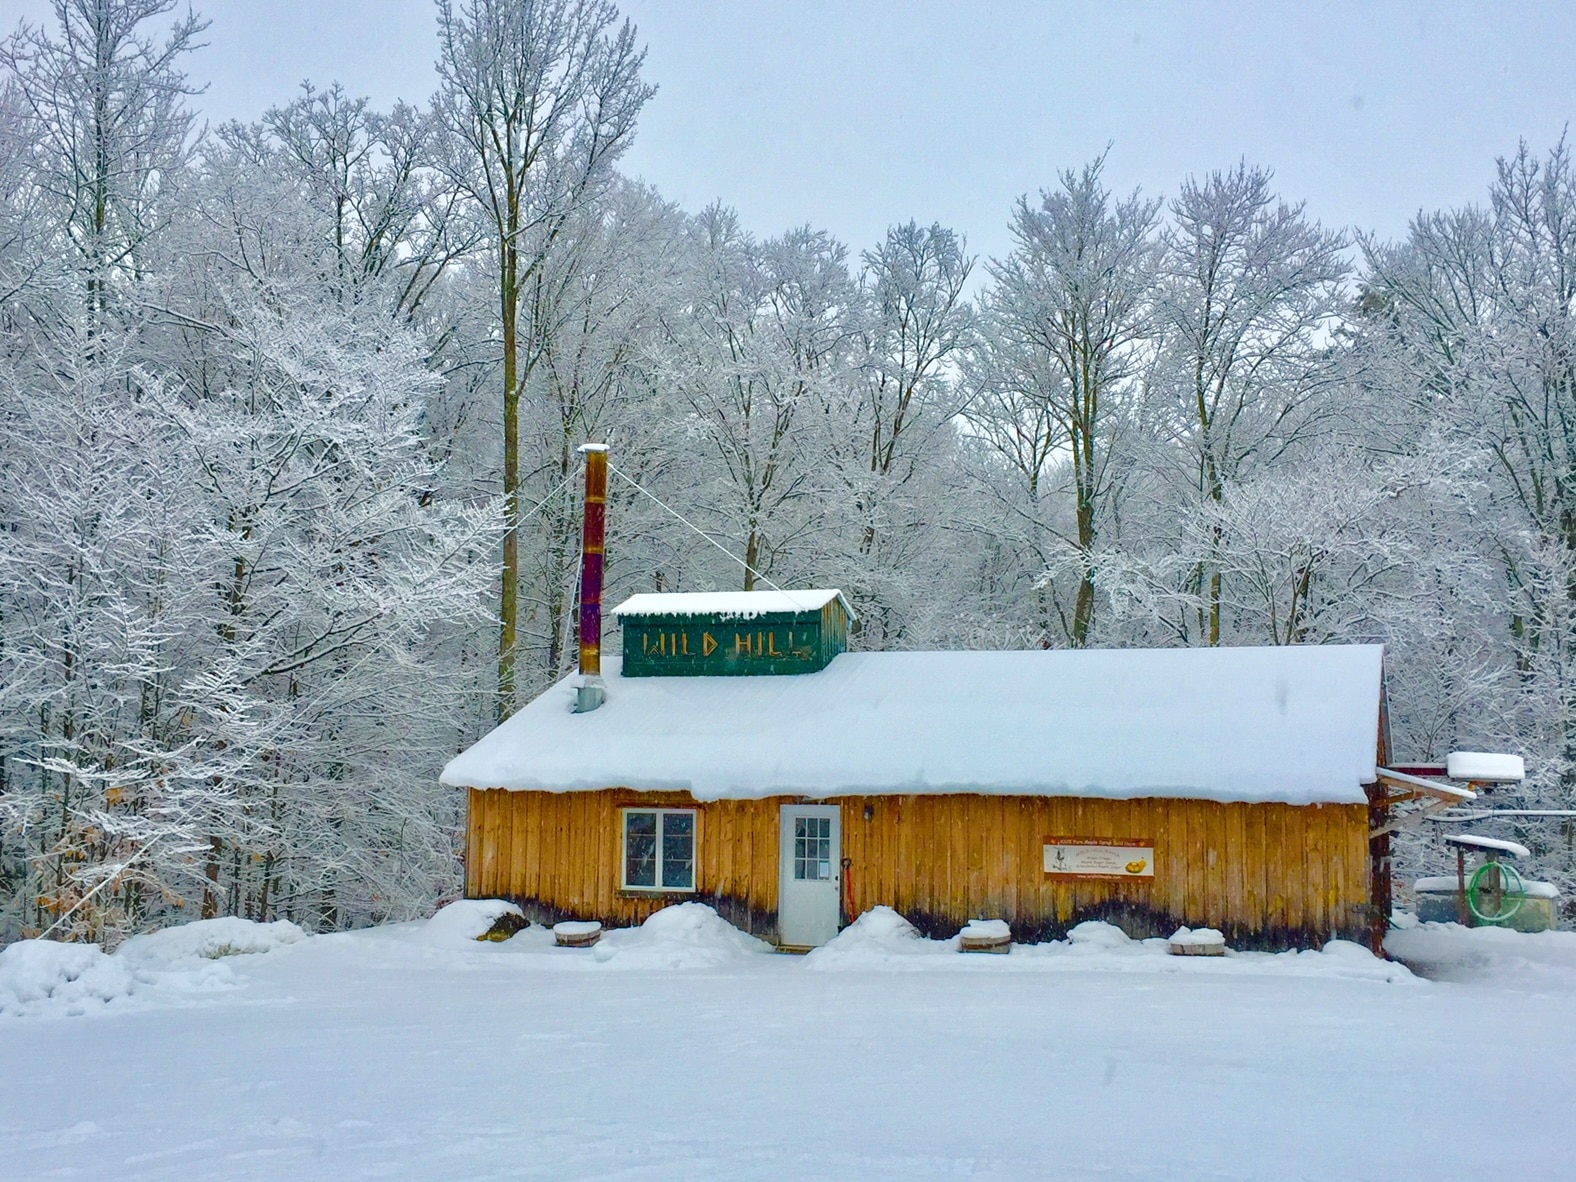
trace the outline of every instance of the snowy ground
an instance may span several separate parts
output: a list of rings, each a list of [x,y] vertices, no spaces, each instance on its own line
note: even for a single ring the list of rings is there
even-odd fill
[[[1569,1178],[1576,1141],[1576,934],[1479,932],[1433,925],[1395,934],[1396,949],[1439,979],[1425,980],[1343,944],[1320,953],[1182,959],[1090,924],[1072,941],[984,957],[911,937],[892,913],[874,913],[810,958],[777,956],[696,906],[661,913],[643,930],[610,934],[594,950],[557,950],[539,927],[496,945],[467,938],[487,922],[470,904],[423,924],[300,940],[289,927],[214,921],[131,943],[114,957],[21,944],[0,953],[0,1177],[139,1179],[755,1178],[1356,1179]]]

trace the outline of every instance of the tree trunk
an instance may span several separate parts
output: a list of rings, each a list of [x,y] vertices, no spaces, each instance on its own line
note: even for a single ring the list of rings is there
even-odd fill
[[[757,564],[759,559],[760,537],[758,530],[752,528],[748,537],[745,558],[745,566],[743,591],[751,591],[755,590]]]
[[[503,342],[503,421],[504,435],[503,480],[505,523],[500,598],[500,623],[498,665],[498,694],[496,716],[499,723],[510,716],[515,708],[516,662],[518,623],[518,589],[520,569],[519,536],[519,415],[517,310],[519,297],[517,248],[508,240],[502,247],[500,288]]]
[[[208,860],[205,867],[205,876],[208,884],[204,887],[200,913],[201,919],[212,919],[217,917],[219,912],[218,887],[222,841],[218,836],[211,836]]]

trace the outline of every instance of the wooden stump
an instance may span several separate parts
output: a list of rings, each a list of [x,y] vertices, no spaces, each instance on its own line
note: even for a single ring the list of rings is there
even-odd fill
[[[1170,938],[1168,948],[1171,955],[1194,956],[1225,956],[1226,948],[1223,934],[1217,930],[1208,928],[1194,930],[1182,926]]]
[[[563,921],[553,926],[555,942],[559,947],[579,948],[590,947],[598,942],[602,933],[602,924],[596,921]]]
[[[1011,935],[1009,924],[1001,920],[976,920],[969,921],[960,932],[960,951],[1002,954],[1010,953]]]

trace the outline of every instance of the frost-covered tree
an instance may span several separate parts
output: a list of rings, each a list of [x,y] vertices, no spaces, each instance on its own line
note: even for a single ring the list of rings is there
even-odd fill
[[[55,33],[24,25],[0,46],[0,65],[8,70],[24,121],[23,133],[34,146],[33,163],[37,186],[46,194],[61,249],[76,270],[90,309],[102,316],[114,283],[139,274],[145,267],[144,248],[171,216],[193,118],[184,101],[192,92],[181,67],[206,24],[192,14],[176,19],[160,41],[149,34],[176,6],[176,0],[54,0]]]
[[[586,441],[609,441],[618,450],[614,461],[641,476],[671,450],[664,445],[671,430],[672,402],[651,387],[647,358],[676,292],[677,253],[683,237],[683,216],[645,187],[623,182],[567,224],[534,272],[521,318],[538,351],[524,384],[520,410],[521,485],[527,510],[535,508],[529,528],[521,532],[521,686],[534,692],[562,673],[578,651],[576,598],[580,556],[579,446]],[[617,481],[610,491],[617,548],[610,556],[609,586],[616,586],[622,571],[645,563],[643,529],[630,519],[645,523],[648,506],[635,504],[629,487]],[[659,532],[676,522],[657,523]]]
[[[389,914],[431,891],[447,869],[433,858],[454,815],[427,779],[455,740],[451,716],[461,691],[453,664],[428,661],[433,624],[480,611],[486,552],[494,540],[488,510],[428,496],[442,479],[424,450],[419,416],[436,380],[424,367],[419,343],[386,323],[345,312],[330,293],[254,292],[240,286],[227,293],[232,320],[221,384],[177,400],[172,411],[200,479],[216,566],[214,650],[202,675],[218,700],[233,696],[233,705],[206,718],[219,744],[250,756],[237,778],[248,825],[210,840],[209,876],[231,893],[222,909],[256,915],[285,910],[336,927],[347,895],[357,915]],[[414,892],[401,878],[420,876]]]
[[[370,300],[403,317],[418,314],[451,263],[473,244],[474,231],[459,214],[459,193],[437,166],[438,126],[435,114],[421,112],[401,101],[388,114],[374,110],[367,99],[351,99],[337,83],[321,91],[305,83],[297,100],[267,112],[260,127],[248,129],[233,125],[221,131],[232,147],[292,186],[320,220],[319,234],[330,270],[324,277],[340,299]]]
[[[1082,169],[1062,172],[1059,189],[1043,191],[1037,206],[1021,197],[1014,210],[1012,228],[1015,247],[1006,259],[990,263],[992,285],[984,299],[984,345],[975,367],[980,392],[969,413],[976,432],[1017,476],[1026,501],[1013,507],[1043,569],[1041,607],[1043,638],[1079,647],[1089,643],[1094,616],[1099,548],[1115,518],[1121,435],[1131,425],[1144,361],[1143,348],[1153,328],[1153,275],[1158,251],[1153,231],[1160,202],[1134,194],[1119,200],[1103,185],[1103,156]],[[1041,503],[1047,476],[1064,483],[1071,500],[1070,523],[1045,513]]]
[[[1483,517],[1466,536],[1497,569],[1500,607],[1495,625],[1509,676],[1492,685],[1512,685],[1515,709],[1508,717],[1498,692],[1461,723],[1463,733],[1485,743],[1511,743],[1530,752],[1537,776],[1522,790],[1546,806],[1576,804],[1576,583],[1576,336],[1576,176],[1563,142],[1541,159],[1526,146],[1500,163],[1488,206],[1421,216],[1398,247],[1367,244],[1369,330],[1387,355],[1387,393],[1408,402],[1415,416],[1443,425],[1463,450],[1479,456],[1488,492]],[[1549,847],[1547,826],[1523,833],[1535,847]]]
[[[804,227],[760,243],[742,230],[733,212],[713,205],[694,220],[681,313],[668,323],[657,375],[677,395],[688,414],[683,433],[708,463],[693,493],[706,508],[705,520],[732,545],[741,565],[736,574],[744,590],[754,589],[759,578],[790,579],[811,565],[804,560],[825,545],[825,523],[815,502],[828,495],[831,479],[825,431],[839,429],[820,420],[842,408],[851,375],[852,326],[846,313],[856,297],[843,246],[824,232]]]
[[[67,323],[6,359],[0,385],[6,444],[0,451],[0,513],[6,543],[0,547],[0,832],[9,907],[0,928],[43,930],[65,920],[64,934],[111,940],[136,928],[195,884],[186,872],[199,824],[224,811],[225,791],[209,779],[227,760],[183,731],[180,719],[191,703],[180,682],[201,632],[203,595],[190,576],[205,547],[188,514],[188,490],[168,458],[176,437],[160,409],[161,390],[126,357],[136,338],[110,333],[81,310]]]
[[[937,594],[947,560],[942,527],[948,495],[939,478],[956,446],[956,418],[965,405],[965,388],[958,376],[958,359],[973,339],[974,313],[966,294],[973,263],[960,236],[937,224],[922,226],[913,221],[889,229],[882,242],[862,255],[858,302],[849,309],[850,322],[858,329],[855,345],[859,374],[850,386],[846,410],[834,420],[834,445],[849,512],[849,544],[839,579],[862,614],[862,643],[869,647],[896,646],[934,636],[939,622],[932,617],[949,609]]]
[[[1171,204],[1157,291],[1157,330],[1164,338],[1164,351],[1153,376],[1154,391],[1164,403],[1163,444],[1150,459],[1161,465],[1175,458],[1190,496],[1181,511],[1200,510],[1212,518],[1211,530],[1225,527],[1219,511],[1232,484],[1293,458],[1287,453],[1338,414],[1339,371],[1327,345],[1342,308],[1341,282],[1347,270],[1343,238],[1309,222],[1300,206],[1288,206],[1271,193],[1269,172],[1241,164],[1234,171],[1187,179]],[[1188,577],[1199,606],[1188,630],[1209,645],[1222,641],[1223,569],[1206,553]]]

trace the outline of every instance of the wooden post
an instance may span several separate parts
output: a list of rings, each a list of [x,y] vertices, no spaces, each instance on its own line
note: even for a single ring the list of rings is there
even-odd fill
[[[1392,902],[1391,837],[1388,827],[1391,811],[1386,787],[1379,781],[1368,787],[1370,832],[1383,831],[1370,838],[1370,885],[1369,946],[1374,955],[1384,957],[1384,940],[1387,933]]]
[[[1485,865],[1492,868],[1484,877],[1484,883],[1487,887],[1487,893],[1493,901],[1493,916],[1497,919],[1504,915],[1504,901],[1505,879],[1494,856],[1491,852],[1485,861]]]
[[[1463,926],[1472,927],[1472,917],[1468,906],[1466,880],[1464,865],[1464,849],[1457,845],[1458,893],[1458,920]]]
[[[1369,942],[1370,950],[1376,957],[1385,958],[1384,941],[1387,934],[1392,906],[1391,843],[1389,826],[1392,809],[1389,799],[1389,789],[1380,779],[1367,787],[1369,806],[1369,831],[1378,835],[1370,838],[1370,889]],[[1390,766],[1391,740],[1387,698],[1383,670],[1381,666],[1378,730],[1376,745],[1376,764],[1381,768]]]

